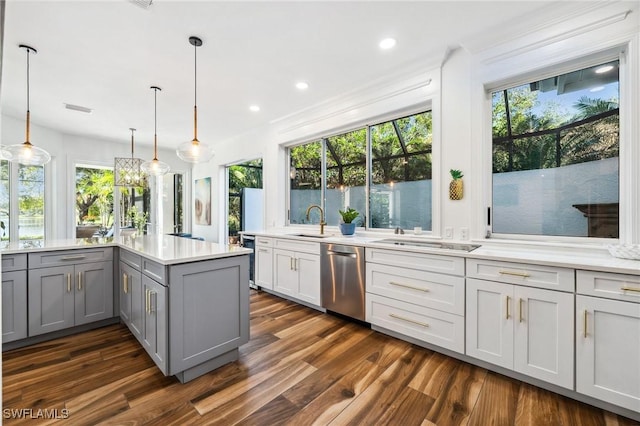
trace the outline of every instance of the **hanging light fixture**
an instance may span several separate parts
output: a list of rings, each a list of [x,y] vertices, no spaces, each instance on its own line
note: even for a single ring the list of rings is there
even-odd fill
[[[114,174],[114,182],[115,186],[132,187],[145,187],[147,184],[147,178],[146,174],[142,172],[141,167],[143,160],[139,158],[134,158],[134,136],[135,128],[130,128],[131,132],[131,157],[115,157]]]
[[[157,176],[161,176],[169,172],[170,168],[168,164],[158,160],[157,155],[157,91],[162,89],[156,86],[149,87],[154,90],[154,156],[152,160],[141,163],[141,167],[142,171],[148,175]]]
[[[189,43],[194,46],[194,135],[193,140],[181,143],[176,151],[179,158],[190,163],[200,163],[208,161],[213,157],[214,153],[212,149],[208,144],[200,142],[197,137],[197,47],[201,46],[203,43],[201,39],[192,35],[189,39]]]
[[[19,47],[25,49],[27,54],[27,102],[26,125],[26,139],[24,143],[7,146],[2,147],[2,157],[10,161],[23,164],[36,166],[43,165],[49,162],[51,158],[50,154],[45,150],[32,145],[30,141],[30,89],[29,78],[30,64],[29,57],[31,53],[36,54],[37,50],[29,46],[20,44]]]

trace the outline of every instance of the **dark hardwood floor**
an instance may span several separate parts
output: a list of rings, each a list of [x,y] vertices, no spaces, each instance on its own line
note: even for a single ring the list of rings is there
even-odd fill
[[[124,325],[116,325],[3,353],[3,420],[5,424],[44,424],[60,422],[71,425],[111,424],[116,425],[198,425],[209,424],[232,425],[461,425],[633,425],[637,423],[616,415],[384,335],[363,327],[264,293],[251,291],[251,341],[241,348],[241,359],[186,384],[180,384],[175,378],[163,376]],[[68,419],[10,419],[10,409],[31,409],[30,418],[47,414]]]

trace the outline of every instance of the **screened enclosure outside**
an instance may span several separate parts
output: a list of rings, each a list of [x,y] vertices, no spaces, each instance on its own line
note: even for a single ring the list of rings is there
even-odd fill
[[[314,210],[310,220],[306,220],[305,210],[312,204],[320,205],[325,209],[327,225],[336,225],[340,223],[339,211],[349,207],[356,209],[361,214],[355,221],[358,226],[365,226],[370,229],[385,229],[398,227],[409,230],[418,225],[425,230],[431,230],[431,212],[432,208],[431,177],[432,114],[428,111],[397,119],[294,147],[289,150],[291,171],[289,220],[290,224],[318,223],[318,212]],[[369,217],[365,217],[368,205]],[[324,181],[324,200],[322,195]],[[369,189],[367,198],[367,181]]]
[[[618,238],[619,232],[619,61],[613,61],[492,93],[493,111],[493,175],[492,228],[493,233],[510,234]]]

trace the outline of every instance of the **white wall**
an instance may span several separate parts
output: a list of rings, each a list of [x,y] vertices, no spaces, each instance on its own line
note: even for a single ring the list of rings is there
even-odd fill
[[[459,239],[461,228],[468,228],[471,238],[483,238],[486,232],[487,208],[491,202],[491,155],[490,100],[486,93],[493,84],[506,83],[528,73],[535,75],[557,65],[620,46],[628,46],[628,75],[620,77],[624,112],[621,118],[624,160],[621,166],[621,214],[638,224],[640,200],[638,190],[640,173],[631,166],[640,163],[639,128],[637,117],[640,113],[639,88],[639,7],[637,2],[596,2],[577,11],[570,1],[556,5],[547,15],[531,16],[526,22],[514,22],[510,28],[505,26],[483,36],[463,41],[438,58],[425,58],[425,66],[419,70],[408,70],[406,75],[396,75],[393,80],[375,83],[320,105],[311,106],[303,111],[271,124],[268,128],[253,131],[219,145],[217,156],[208,165],[197,165],[194,169],[194,178],[219,175],[224,165],[262,156],[264,163],[265,211],[265,228],[281,227],[285,224],[286,191],[288,166],[285,161],[285,146],[376,121],[382,117],[398,116],[431,104],[434,113],[433,234],[441,237],[446,226],[454,229],[454,239]],[[223,234],[225,211],[224,203],[225,183],[219,179],[213,185],[213,200],[219,200],[219,208],[214,211],[213,226],[196,231],[215,241]],[[451,201],[448,196],[449,169],[460,169],[464,172],[465,194],[463,200]],[[640,227],[636,226],[632,234],[623,223],[621,230],[627,241],[640,241]]]
[[[31,123],[31,141],[34,145],[47,150],[52,156],[52,160],[47,166],[50,170],[50,180],[46,183],[49,196],[46,200],[52,207],[53,215],[46,218],[47,238],[75,238],[75,230],[71,227],[75,216],[75,174],[74,165],[78,163],[109,166],[113,167],[115,157],[130,157],[130,138],[125,130],[122,143],[114,141],[100,140],[83,136],[63,134],[44,127]],[[6,145],[24,142],[25,134],[25,124],[24,120],[2,115],[1,132],[1,144]],[[177,158],[174,151],[159,149],[158,158],[169,164],[173,170],[190,170],[189,166]],[[153,155],[153,147],[136,144],[136,156],[145,159],[151,159]]]

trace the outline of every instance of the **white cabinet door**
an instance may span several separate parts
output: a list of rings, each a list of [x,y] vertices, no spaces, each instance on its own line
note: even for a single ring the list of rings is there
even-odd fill
[[[257,246],[255,253],[255,284],[258,286],[269,289],[273,289],[273,249],[269,247],[263,247]]]
[[[281,293],[295,297],[297,294],[298,280],[298,276],[297,272],[294,268],[295,256],[293,252],[285,250],[275,249],[273,253],[273,290]]]
[[[318,255],[303,253],[296,253],[295,256],[294,267],[297,273],[298,284],[296,297],[302,300],[318,306],[321,306],[320,299],[320,256]]]
[[[513,368],[513,346],[514,342],[513,309],[513,285],[474,279],[467,279],[466,286],[467,301],[466,308],[466,354],[485,361],[511,369]]]
[[[576,391],[640,413],[640,304],[577,295],[576,300]]]
[[[515,325],[514,369],[519,372],[569,389],[573,389],[574,376],[573,371],[573,360],[574,354],[573,341],[574,319],[573,310],[574,294],[527,287],[514,286],[514,310],[513,321]]]

